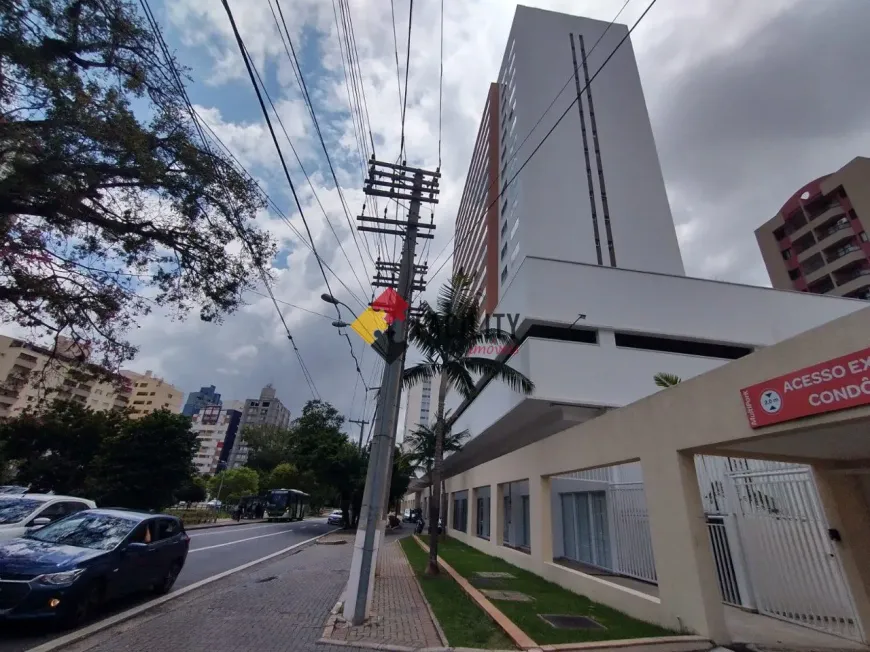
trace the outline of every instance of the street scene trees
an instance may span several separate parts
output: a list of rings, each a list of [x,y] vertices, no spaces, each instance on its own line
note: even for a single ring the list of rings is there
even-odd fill
[[[126,1],[26,0],[0,6],[0,47],[3,53],[3,74],[0,80],[2,174],[0,189],[0,312],[3,318],[56,342],[59,336],[69,337],[103,368],[116,369],[136,352],[124,334],[157,304],[183,315],[192,309],[209,322],[235,310],[275,251],[271,237],[252,222],[265,201],[252,180],[235,169],[228,157],[203,146],[180,83],[179,68],[135,5]]]
[[[178,492],[193,482],[192,459],[198,447],[195,435],[190,432],[190,418],[159,410],[136,420],[130,419],[126,413],[115,411],[95,412],[74,402],[55,401],[51,406],[41,412],[28,412],[0,424],[0,443],[11,479],[35,492],[50,492],[91,498],[103,505],[145,509],[162,509],[174,503]]]

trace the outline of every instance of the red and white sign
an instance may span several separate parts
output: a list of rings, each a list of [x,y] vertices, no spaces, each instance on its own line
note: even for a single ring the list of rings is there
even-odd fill
[[[751,428],[757,428],[819,414],[870,404],[870,348],[853,353],[809,367],[742,389],[741,394]]]

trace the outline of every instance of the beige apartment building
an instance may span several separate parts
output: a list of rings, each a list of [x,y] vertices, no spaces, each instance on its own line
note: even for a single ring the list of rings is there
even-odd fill
[[[59,338],[56,351],[0,334],[0,419],[17,416],[28,407],[34,406],[47,396],[72,400],[95,410],[105,410],[115,408],[125,409],[130,399],[129,393],[111,383],[96,381],[96,375],[70,365],[81,353],[72,341],[64,337]]]
[[[870,242],[868,236],[870,225],[870,158],[856,157],[839,170],[809,182],[793,194],[775,216],[755,231],[757,241],[772,284],[774,288],[870,300]]]
[[[139,418],[144,415],[161,409],[167,409],[174,413],[180,413],[182,408],[184,392],[163,379],[153,375],[151,369],[142,374],[128,370],[122,370],[121,374],[131,382],[130,394],[130,404],[132,408],[133,418]]]

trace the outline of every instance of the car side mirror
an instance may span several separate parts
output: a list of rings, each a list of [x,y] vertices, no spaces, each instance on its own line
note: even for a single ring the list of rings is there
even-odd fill
[[[31,522],[29,527],[37,528],[46,526],[51,523],[51,519],[47,517],[37,517]]]

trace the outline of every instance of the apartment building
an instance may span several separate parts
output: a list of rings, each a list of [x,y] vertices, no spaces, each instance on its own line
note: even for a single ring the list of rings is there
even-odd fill
[[[870,300],[870,236],[870,158],[857,157],[837,171],[809,182],[791,196],[776,215],[754,232],[773,287],[819,294],[828,294]]]
[[[218,405],[206,405],[193,414],[191,430],[196,433],[199,444],[199,449],[194,457],[194,463],[198,472],[213,474],[217,472],[221,461],[227,464],[237,436],[242,417],[242,411],[238,409],[226,409]]]
[[[221,394],[216,392],[216,386],[202,386],[199,391],[189,393],[181,413],[187,416],[192,416],[202,408],[208,406],[221,405]]]
[[[272,385],[268,383],[262,390],[258,398],[245,400],[240,425],[240,433],[247,427],[263,426],[288,427],[290,423],[290,412],[276,396],[276,391]],[[229,469],[243,466],[248,460],[249,448],[243,437],[242,435],[236,439],[228,458]]]
[[[29,407],[34,407],[45,399],[58,398],[76,401],[94,410],[124,409],[130,400],[130,393],[124,378],[119,377],[115,383],[103,381],[100,377],[101,371],[95,368],[82,367],[78,359],[87,354],[69,338],[59,336],[55,350],[6,336],[0,335],[0,413],[0,419],[16,416]]]
[[[121,374],[131,383],[131,394],[132,418],[140,418],[146,414],[162,409],[166,409],[174,413],[181,413],[184,392],[161,378],[154,376],[150,369],[143,374],[128,370],[122,370]]]

